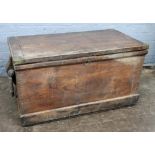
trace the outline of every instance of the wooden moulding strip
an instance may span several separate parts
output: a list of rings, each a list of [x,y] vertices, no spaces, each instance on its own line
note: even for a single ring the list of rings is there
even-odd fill
[[[117,108],[125,106],[134,105],[138,99],[139,98],[139,94],[132,94],[132,95],[115,98],[111,99],[101,100],[93,102],[78,104],[80,105],[75,105],[67,107],[57,108],[59,109],[54,109],[38,112],[26,114],[24,114],[20,116],[21,120],[23,126],[31,125],[43,122],[54,120],[58,120],[58,119],[70,117],[82,114],[88,114],[86,113],[96,112],[102,110],[108,110]]]
[[[14,70],[24,70],[38,68],[54,66],[70,65],[82,63],[86,63],[100,61],[115,59],[123,58],[127,57],[140,56],[147,54],[148,51],[145,50],[143,51],[130,52],[114,54],[109,55],[97,56],[83,57],[74,59],[70,59],[54,61],[50,61],[38,63],[27,64],[23,65],[19,65],[15,66]]]

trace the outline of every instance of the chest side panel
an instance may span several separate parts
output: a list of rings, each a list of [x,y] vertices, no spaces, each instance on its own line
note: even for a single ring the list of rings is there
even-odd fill
[[[21,114],[36,112],[41,111],[74,105],[96,101],[128,95],[136,93],[139,81],[140,74],[144,58],[143,56],[137,56],[139,57],[134,57],[118,59],[114,60],[102,61],[88,63],[82,64],[78,64],[62,66],[50,67],[17,71],[17,85],[18,97],[20,108]]]

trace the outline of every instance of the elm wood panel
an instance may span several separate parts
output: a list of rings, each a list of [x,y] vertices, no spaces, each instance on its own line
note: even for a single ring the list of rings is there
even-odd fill
[[[31,113],[41,111],[63,107],[84,103],[92,102],[94,101],[101,100],[134,94],[137,90],[138,83],[140,71],[140,67],[143,62],[144,56],[135,57],[125,58],[113,60],[94,62],[89,63],[85,64],[81,64],[62,66],[41,68],[37,69],[22,70],[16,72],[17,78],[17,82],[18,100],[21,114]]]
[[[31,63],[50,60],[60,60],[64,59],[81,57],[86,56],[99,55],[115,53],[140,50],[144,50],[148,48],[148,45],[147,45],[128,36],[120,32],[115,30],[110,29],[108,30],[93,31],[87,32],[70,33],[62,34],[40,35],[30,36],[12,37],[8,39],[8,43],[12,52],[12,55],[14,63],[17,64]],[[17,49],[12,46],[17,45],[20,47],[20,51]],[[23,53],[22,60],[21,58],[21,53]],[[20,54],[19,60],[18,58],[18,53]]]
[[[97,101],[93,102],[85,103],[77,105],[70,106],[61,108],[48,110],[39,112],[32,113],[21,115],[20,116],[22,123],[23,126],[33,125],[39,123],[47,121],[57,120],[63,118],[71,117],[76,116],[82,114],[86,114],[103,110],[105,111],[106,110],[114,109],[126,106],[130,106],[135,104],[139,97],[139,94],[135,94],[133,95],[125,96],[121,97],[104,100]]]

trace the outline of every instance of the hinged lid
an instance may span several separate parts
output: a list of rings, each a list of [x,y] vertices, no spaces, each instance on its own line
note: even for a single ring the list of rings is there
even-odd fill
[[[24,36],[12,37],[8,38],[8,42],[10,49],[14,65],[17,65],[33,63],[49,61],[61,60],[78,58],[83,57],[97,56],[101,55],[128,52],[144,50],[145,50],[149,47],[147,45],[128,36],[120,32],[115,30],[110,29],[108,30],[104,30],[84,32],[79,32],[59,34],[36,35],[32,36]]]

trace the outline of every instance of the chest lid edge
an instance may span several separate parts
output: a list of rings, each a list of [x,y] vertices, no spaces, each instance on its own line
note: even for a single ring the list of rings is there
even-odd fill
[[[40,35],[29,36],[9,37],[8,39],[8,43],[13,60],[14,65],[19,65],[32,63],[52,61],[59,60],[71,59],[90,56],[96,56],[113,54],[126,52],[139,51],[148,49],[148,45],[130,37],[118,31],[111,29],[109,30],[88,31],[86,32],[78,32],[58,34]]]

